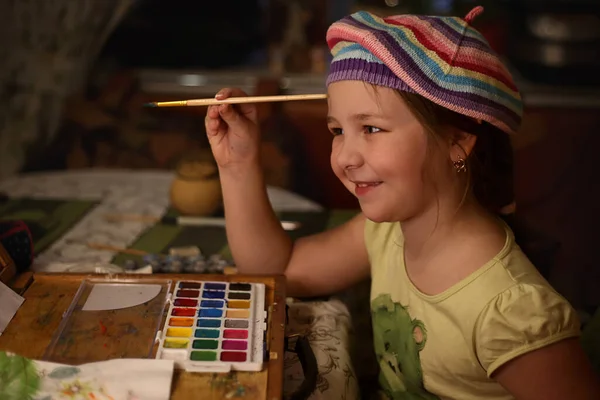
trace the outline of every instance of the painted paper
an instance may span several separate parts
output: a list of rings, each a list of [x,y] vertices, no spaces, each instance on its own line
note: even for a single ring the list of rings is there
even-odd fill
[[[0,351],[0,399],[5,400],[168,400],[170,396],[173,368],[173,362],[168,360],[138,359],[117,359],[74,366],[34,360]]]

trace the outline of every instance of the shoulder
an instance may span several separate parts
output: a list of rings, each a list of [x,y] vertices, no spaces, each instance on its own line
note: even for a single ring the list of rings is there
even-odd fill
[[[484,306],[477,319],[474,329],[474,337],[475,349],[479,361],[489,376],[502,365],[517,357],[570,337],[577,337],[580,333],[580,324],[576,312],[569,303],[548,284],[542,280],[535,279],[530,282],[519,282],[512,285],[495,296]]]
[[[386,246],[391,243],[401,244],[402,238],[402,233],[399,222],[382,222],[380,223],[365,219],[364,232],[364,241],[371,260],[381,254],[382,254]]]
[[[548,283],[529,259],[516,242],[512,230],[508,227],[506,227],[505,243],[501,250],[482,268],[481,272],[490,288],[489,299],[490,299],[503,293],[507,293],[520,285],[530,287],[548,288],[553,290]]]

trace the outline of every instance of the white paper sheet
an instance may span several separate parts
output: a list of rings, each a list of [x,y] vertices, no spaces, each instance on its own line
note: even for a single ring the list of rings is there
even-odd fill
[[[104,284],[100,283],[94,285],[91,292],[82,309],[84,311],[110,310],[114,310],[137,306],[153,299],[160,293],[161,285],[151,284]]]
[[[44,400],[48,399],[57,400],[89,399],[104,400],[169,400],[174,366],[173,362],[168,360],[144,359],[114,359],[106,361],[86,364],[78,366],[72,366],[41,361],[35,361],[38,373],[42,377],[40,389],[32,399],[36,400]]]
[[[0,280],[0,336],[2,334],[24,301],[24,298],[20,296],[2,282]]]

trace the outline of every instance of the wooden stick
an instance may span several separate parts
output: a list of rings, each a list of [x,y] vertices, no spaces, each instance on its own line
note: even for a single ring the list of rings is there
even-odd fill
[[[97,243],[87,242],[89,243],[85,243],[88,248],[99,250],[104,250],[116,252],[124,254],[143,256],[149,254],[149,252],[141,250],[124,248],[108,245]]]
[[[105,219],[112,222],[131,221],[149,223],[161,223],[169,225],[192,226],[206,226],[225,227],[225,218],[204,217],[182,216],[170,218],[168,217],[157,217],[149,215],[119,214],[106,214]],[[287,231],[292,231],[298,229],[301,225],[301,223],[296,221],[281,221],[282,228]]]
[[[123,214],[106,214],[104,218],[108,221],[116,222],[123,221],[131,221],[140,222],[155,223],[160,221],[162,218],[150,215],[145,215]]]
[[[148,107],[170,107],[193,106],[206,106],[222,104],[262,103],[263,102],[281,102],[294,101],[319,100],[328,98],[326,94],[303,94],[299,95],[283,95],[263,96],[233,97],[221,100],[215,98],[195,99],[176,101],[157,102],[147,103],[143,106]]]

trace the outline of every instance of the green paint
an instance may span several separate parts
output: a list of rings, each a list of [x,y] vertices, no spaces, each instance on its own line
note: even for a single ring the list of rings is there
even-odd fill
[[[191,361],[215,361],[217,358],[217,354],[216,352],[208,351],[192,351],[190,357]]]
[[[188,340],[178,340],[174,339],[172,340],[166,339],[163,345],[166,348],[183,349],[187,348],[188,342]]]
[[[4,352],[0,351],[0,399],[5,400],[32,400],[40,389],[41,380],[35,364],[32,360],[16,355],[10,355]]]
[[[220,331],[219,330],[211,329],[197,329],[195,332],[195,337],[200,338],[218,338],[220,333]]]
[[[66,367],[58,367],[52,370],[52,372],[48,374],[49,378],[62,380],[67,379],[73,377],[81,372],[80,368],[68,366]]]
[[[192,347],[195,349],[207,350],[208,349],[217,349],[218,347],[218,341],[216,340],[194,340],[193,343]]]

